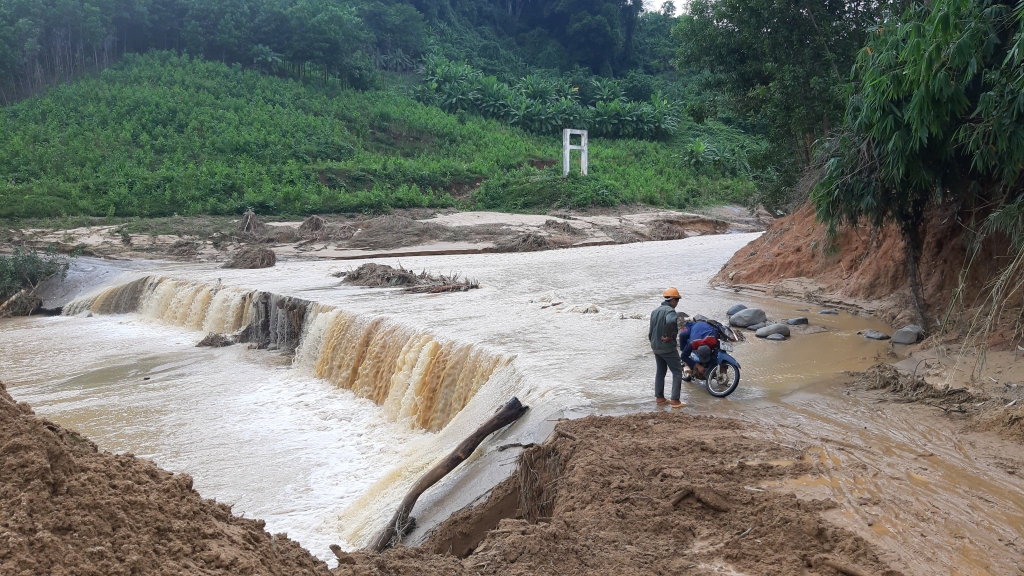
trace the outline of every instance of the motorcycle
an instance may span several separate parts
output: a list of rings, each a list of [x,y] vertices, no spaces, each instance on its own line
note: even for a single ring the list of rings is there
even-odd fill
[[[705,364],[700,363],[696,351],[691,352],[691,359],[705,370],[702,376],[695,371],[690,375],[705,385],[712,396],[723,398],[734,392],[738,386],[740,378],[740,363],[728,353],[734,351],[730,342],[737,342],[741,340],[742,336],[728,327],[718,322],[698,315],[693,320],[708,322],[719,332],[719,344],[713,349],[710,361]]]

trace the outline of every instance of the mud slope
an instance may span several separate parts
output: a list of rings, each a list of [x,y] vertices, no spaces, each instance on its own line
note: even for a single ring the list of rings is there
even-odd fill
[[[33,415],[27,403],[16,404],[0,382],[0,575],[72,575],[79,576],[213,574],[309,575],[328,574],[327,566],[282,534],[272,536],[263,530],[263,521],[233,517],[228,506],[204,499],[193,489],[190,476],[172,474],[134,456],[100,453],[93,443],[68,430]]]
[[[904,243],[895,227],[873,230],[866,224],[842,229],[837,238],[838,252],[826,251],[826,226],[815,219],[813,204],[808,203],[796,212],[772,223],[763,235],[746,247],[739,250],[712,281],[716,285],[732,286],[778,297],[790,297],[870,312],[887,321],[896,324],[913,322]],[[941,318],[957,285],[966,252],[965,226],[952,209],[931,211],[922,228],[924,243],[920,266],[922,289],[928,316]],[[966,294],[970,297],[980,294],[987,280],[993,276],[1002,254],[990,248],[980,254],[971,270]],[[973,300],[965,303],[972,307]]]
[[[520,456],[518,473],[493,491],[487,502],[457,514],[440,526],[421,548],[399,548],[378,556],[359,553],[347,556],[335,572],[340,575],[398,574],[563,575],[742,574],[750,576],[835,575],[837,565],[852,574],[895,575],[866,541],[821,519],[820,512],[836,505],[828,500],[803,500],[769,488],[780,480],[807,474],[813,465],[793,449],[767,439],[762,431],[734,420],[664,412],[617,417],[593,417],[559,423],[552,442],[528,449]]]

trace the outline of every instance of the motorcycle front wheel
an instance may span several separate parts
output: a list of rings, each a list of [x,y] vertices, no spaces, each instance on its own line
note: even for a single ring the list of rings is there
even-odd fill
[[[721,398],[730,395],[738,386],[740,375],[739,369],[732,365],[724,362],[711,369],[707,377],[706,381],[709,393],[714,396]]]

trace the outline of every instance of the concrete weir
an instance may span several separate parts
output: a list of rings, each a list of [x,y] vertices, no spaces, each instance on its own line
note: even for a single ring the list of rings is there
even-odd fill
[[[63,315],[72,316],[87,311],[97,314],[138,313],[170,324],[204,332],[234,335],[234,341],[297,355],[295,362],[309,364],[316,376],[379,404],[392,421],[407,421],[417,428],[433,431],[442,429],[466,404],[495,371],[509,363],[510,359],[470,345],[443,341],[430,334],[416,332],[382,318],[369,318],[299,298],[267,292],[224,287],[220,285],[149,276],[68,303]]]

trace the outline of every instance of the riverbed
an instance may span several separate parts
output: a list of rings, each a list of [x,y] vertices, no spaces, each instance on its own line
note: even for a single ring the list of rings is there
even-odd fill
[[[724,310],[737,303],[761,307],[775,320],[804,315],[825,331],[775,343],[748,337],[733,352],[743,367],[739,390],[727,399],[714,399],[696,385],[683,384],[684,410],[752,418],[772,427],[785,419],[820,420],[815,414],[844,409],[841,387],[826,384],[844,371],[861,370],[887,358],[891,346],[856,334],[863,329],[892,330],[876,320],[847,313],[822,315],[805,304],[763,300],[710,288],[706,280],[757,234],[732,234],[679,240],[528,253],[409,257],[375,262],[445,273],[458,272],[481,283],[478,291],[431,295],[345,286],[336,276],[362,262],[283,262],[266,270],[226,270],[207,265],[159,264],[106,281],[107,287],[147,276],[176,280],[167,297],[133,314],[6,320],[0,339],[6,358],[0,373],[13,395],[60,424],[79,430],[104,449],[147,457],[166,469],[189,472],[201,494],[233,505],[235,513],[266,519],[269,532],[285,532],[324,559],[332,542],[350,549],[365,543],[414,479],[513,394],[532,408],[524,420],[488,441],[468,465],[427,493],[415,511],[424,529],[470,502],[510,472],[515,451],[498,452],[499,445],[542,441],[557,419],[597,413],[617,414],[654,409],[652,384],[654,364],[646,338],[648,317],[666,286],[677,286],[684,296],[679,309],[725,320]],[[489,370],[458,412],[441,420],[416,418],[415,406],[390,406],[338,387],[321,366],[369,348],[386,358],[398,357],[414,337],[440,349],[461,350]],[[305,299],[323,305],[294,356],[239,346],[218,349],[196,348],[214,306],[232,309],[225,294],[255,290]],[[367,340],[330,339],[339,315],[386,324],[385,337]],[[989,492],[1012,510],[1024,510],[1024,504],[1007,489],[1013,481],[1000,479]],[[1020,514],[1013,512],[1001,519],[1000,530],[1020,533]],[[810,427],[822,433],[836,426],[828,418]],[[946,554],[941,565],[955,567],[960,555]],[[890,442],[906,444],[905,432],[896,430]],[[794,436],[815,439],[804,430]]]

